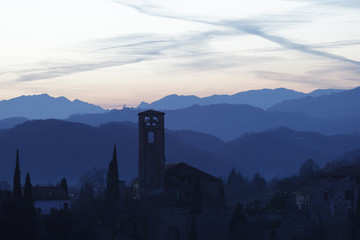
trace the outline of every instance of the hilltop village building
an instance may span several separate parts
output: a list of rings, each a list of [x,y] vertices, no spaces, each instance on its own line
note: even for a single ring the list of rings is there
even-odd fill
[[[313,212],[316,212],[322,216],[329,218],[334,217],[338,219],[349,220],[350,222],[354,218],[355,211],[358,207],[360,180],[360,166],[345,166],[323,174],[321,176],[326,179],[323,183],[301,190],[295,193],[296,197],[296,204],[299,209],[309,209]]]
[[[139,118],[138,126],[139,130],[139,154],[138,177],[138,184],[135,190],[135,198],[138,199],[142,206],[141,215],[145,217],[141,232],[148,232],[148,239],[164,240],[171,239],[188,239],[191,223],[194,219],[197,227],[198,239],[220,240],[225,236],[231,214],[225,207],[225,203],[223,189],[223,184],[221,180],[201,170],[182,162],[166,164],[165,155],[164,120],[164,113],[152,110],[149,110],[138,114]]]

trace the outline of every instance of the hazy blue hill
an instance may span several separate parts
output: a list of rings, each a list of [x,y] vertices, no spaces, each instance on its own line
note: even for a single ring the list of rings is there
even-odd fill
[[[3,129],[12,128],[17,125],[25,122],[29,120],[28,119],[23,117],[14,117],[12,118],[8,118],[0,120],[0,129]]]
[[[137,108],[142,109],[147,109],[170,110],[185,108],[189,107],[193,105],[200,105],[223,104],[225,103],[230,104],[246,104],[264,109],[267,109],[272,106],[283,101],[288,100],[303,98],[307,96],[317,96],[326,95],[342,91],[343,90],[331,89],[322,89],[316,90],[308,94],[287,89],[283,88],[279,88],[277,89],[269,89],[253,90],[241,92],[231,95],[214,95],[206,97],[201,98],[193,95],[188,96],[180,95],[173,94],[151,103],[142,102]]]
[[[137,176],[138,146],[137,138],[138,134],[136,124],[128,123],[111,123],[97,127],[92,127],[87,125],[57,120],[36,120],[34,121],[29,121],[12,129],[4,131],[0,131],[0,173],[1,179],[5,179],[11,181],[14,169],[16,148],[20,148],[20,156],[22,176],[22,181],[27,171],[30,171],[33,184],[46,183],[60,181],[62,177],[67,177],[70,183],[76,183],[81,174],[94,167],[99,167],[107,169],[108,164],[112,157],[113,144],[117,144],[119,167],[119,173],[122,179],[130,179]],[[171,135],[166,134],[166,158],[168,162],[178,162],[183,161],[198,167],[203,165],[203,169],[216,175],[223,175],[231,168],[224,161],[212,154],[198,148],[184,144]]]
[[[265,111],[261,109],[247,105],[218,104],[203,106],[195,105],[186,109],[170,110],[166,110],[166,128],[174,130],[190,130],[210,134],[222,139],[223,140],[232,140],[237,138],[247,132],[260,132],[271,128],[286,127],[296,130],[302,130],[313,131],[328,134],[336,134],[360,132],[360,117],[344,119],[317,119],[306,116],[300,113],[273,111]],[[137,113],[141,111],[137,109],[125,109],[123,110],[115,110],[102,114],[96,114],[76,115],[69,117],[69,121],[85,123],[94,126],[115,121],[128,121],[137,122]]]
[[[327,136],[312,132],[298,132],[285,128],[271,130],[260,133],[246,134],[242,137],[236,140],[227,143],[220,153],[215,153],[219,155],[227,155],[229,161],[246,175],[253,174],[258,171],[268,178],[278,176],[297,174],[300,166],[306,159],[313,158],[322,166],[344,153],[345,146],[349,149],[354,149],[360,146],[360,135],[345,135]]]
[[[119,168],[119,173],[122,179],[128,180],[137,176],[138,140],[137,123],[110,123],[97,127],[57,120],[37,120],[26,122],[11,129],[0,131],[0,173],[1,179],[12,180],[14,167],[16,147],[20,149],[21,168],[23,181],[26,172],[30,171],[33,183],[46,183],[59,181],[63,177],[67,177],[70,183],[76,183],[81,174],[94,167],[107,168],[112,156],[113,144],[117,144]],[[202,169],[216,176],[226,176],[232,166],[238,169],[245,175],[251,177],[257,170],[268,179],[274,177],[297,173],[300,165],[308,158],[313,158],[323,166],[327,162],[344,153],[345,146],[349,151],[360,147],[360,135],[343,135],[327,136],[311,132],[298,132],[285,128],[281,128],[258,133],[247,134],[231,142],[224,142],[210,135],[189,131],[166,131],[166,162],[185,162]]]
[[[218,138],[212,135],[188,130],[182,130],[178,131],[168,131],[168,135],[173,137],[186,144],[192,146],[211,152],[215,153],[219,153],[226,143],[221,140]]]
[[[360,87],[349,90],[346,90],[328,95],[324,95],[317,97],[308,97],[300,99],[291,100],[280,103],[273,106],[268,110],[272,111],[297,112],[303,113],[308,116],[316,118],[335,118],[360,117],[360,109],[359,105],[360,101]]]
[[[160,110],[169,109],[178,109],[185,108],[191,106],[195,104],[201,104],[202,99],[196,96],[190,95],[186,96],[173,94],[174,95],[169,95],[159,100],[155,101],[150,104],[145,102],[139,103],[141,104],[137,107],[140,109],[162,109]]]
[[[315,90],[307,94],[309,96],[316,97],[324,95],[329,95],[334,93],[338,93],[343,91],[345,90],[339,89],[319,89]]]
[[[77,122],[87,124],[93,126],[99,126],[99,125],[111,122],[123,122],[128,121],[133,122],[137,122],[138,118],[137,114],[143,110],[126,108],[125,109],[119,110],[112,110],[104,113],[82,114],[75,114],[69,117],[67,120],[73,122]]]
[[[291,128],[298,129],[299,126],[304,127],[312,124],[311,119],[300,114],[277,113],[264,111],[264,110],[247,105],[217,104],[219,105],[198,106],[196,105],[189,108],[170,111],[167,111],[167,128],[177,130],[187,129],[210,134],[218,137],[225,141],[232,140],[247,132],[258,132],[281,126],[286,126]]]
[[[313,132],[299,131],[294,131],[287,128],[279,128],[258,133],[248,133],[233,141],[228,142],[224,142],[210,135],[189,131],[175,131],[170,134],[185,144],[198,147],[217,156],[221,156],[228,164],[241,171],[243,175],[250,177],[258,171],[268,179],[278,176],[285,176],[297,174],[302,163],[309,158],[314,158],[322,167],[328,162],[333,160],[344,153],[345,145],[348,150],[360,148],[360,135],[340,135],[328,136]]]
[[[71,101],[64,97],[55,98],[45,94],[40,95],[22,96],[8,100],[0,101],[0,119],[10,118],[15,117],[24,117],[30,119],[47,119],[49,118],[64,119],[68,117],[73,114],[80,113],[102,113],[106,111],[98,106],[77,100]]]
[[[200,98],[196,96],[191,96],[177,95],[175,94],[167,96],[150,104],[143,102],[137,107],[140,109],[150,109],[167,110],[171,110],[189,107],[196,104],[199,105],[224,104],[224,103],[231,104],[246,104],[261,108],[266,109],[271,106],[284,100],[306,97],[306,94],[283,88],[279,88],[277,89],[269,89],[253,90],[241,92],[237,93],[233,95],[214,95],[207,97]]]

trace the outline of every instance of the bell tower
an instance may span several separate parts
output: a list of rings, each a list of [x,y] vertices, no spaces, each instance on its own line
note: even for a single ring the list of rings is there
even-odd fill
[[[139,186],[141,195],[155,194],[164,191],[164,167],[165,163],[164,134],[164,117],[165,113],[152,110],[142,112],[138,113],[139,144],[139,152],[138,171]]]

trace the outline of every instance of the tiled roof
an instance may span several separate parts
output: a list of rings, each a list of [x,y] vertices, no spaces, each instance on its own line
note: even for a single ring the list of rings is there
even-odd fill
[[[32,188],[33,201],[34,200],[69,200],[70,198],[63,188],[62,188],[59,186],[36,186]]]
[[[203,178],[205,178],[209,180],[217,182],[221,181],[221,180],[199,169],[182,162],[179,163],[170,164],[166,164],[165,167],[165,172],[166,174],[175,175],[197,175]]]
[[[169,164],[165,164],[165,170],[166,170],[175,166],[180,163],[167,163]]]

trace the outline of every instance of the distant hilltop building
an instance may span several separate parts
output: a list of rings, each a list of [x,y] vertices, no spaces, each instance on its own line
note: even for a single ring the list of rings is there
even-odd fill
[[[172,163],[166,164],[165,153],[165,144],[164,119],[165,113],[151,110],[138,113],[139,145],[138,181],[135,187],[134,198],[140,201],[141,209],[139,213],[144,220],[139,232],[146,232],[149,236],[142,236],[148,239],[160,240],[173,239],[187,239],[190,233],[190,229],[195,227],[198,235],[198,239],[222,239],[227,230],[231,213],[226,209],[225,204],[222,180],[211,175],[201,170],[184,163]]]

